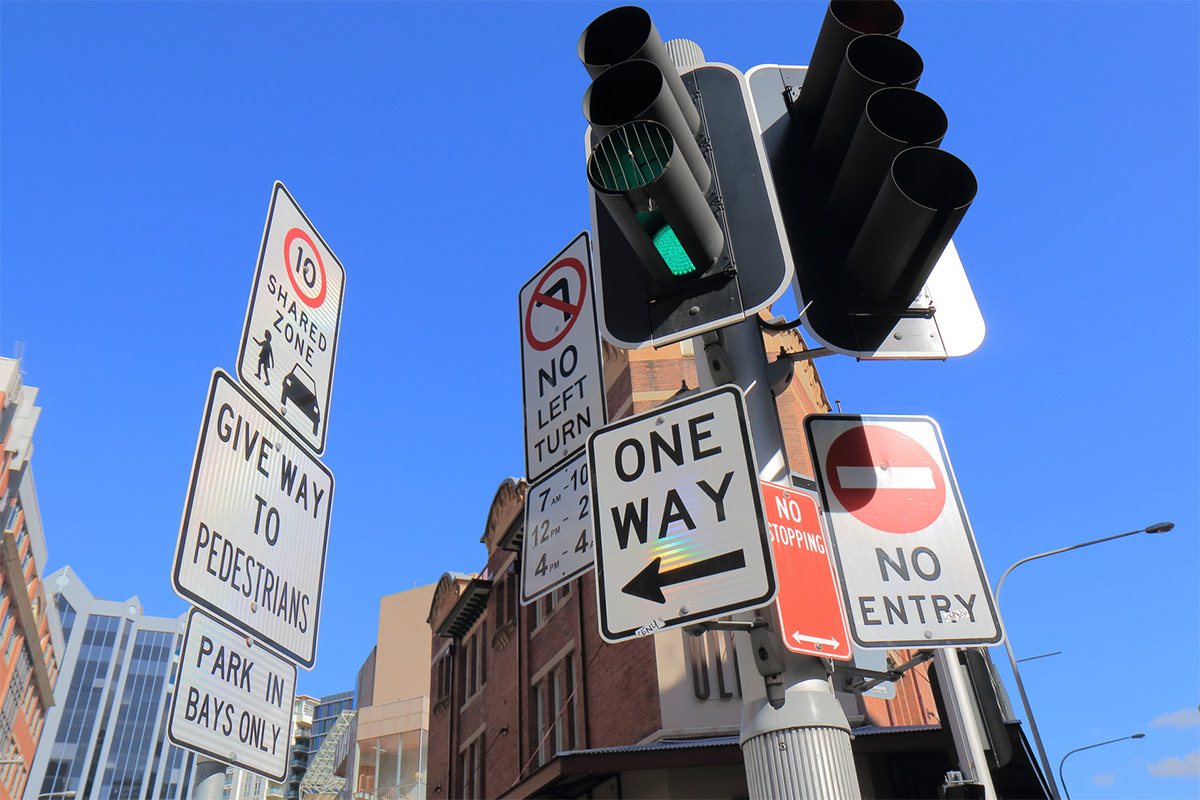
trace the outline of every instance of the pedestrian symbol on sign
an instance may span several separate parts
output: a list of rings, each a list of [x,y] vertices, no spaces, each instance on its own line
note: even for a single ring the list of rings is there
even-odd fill
[[[264,330],[264,339],[261,341],[255,339],[255,344],[259,345],[260,349],[258,360],[258,369],[254,377],[260,378],[264,381],[265,385],[270,386],[269,373],[269,369],[274,366],[274,362],[271,345],[271,335],[269,330]],[[266,370],[266,374],[262,373]]]

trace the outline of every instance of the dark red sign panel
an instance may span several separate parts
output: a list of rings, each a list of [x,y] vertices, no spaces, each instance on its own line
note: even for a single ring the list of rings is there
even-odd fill
[[[803,491],[763,481],[761,486],[779,587],[777,601],[781,625],[781,633],[787,647],[794,652],[842,660],[851,659],[850,640],[839,590],[833,570],[831,546],[821,526],[821,516],[815,499]]]

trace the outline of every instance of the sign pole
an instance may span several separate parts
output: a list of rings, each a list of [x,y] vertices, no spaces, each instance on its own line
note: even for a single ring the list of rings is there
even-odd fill
[[[192,782],[189,796],[195,800],[220,800],[224,795],[224,782],[226,770],[229,765],[223,762],[201,754],[196,754],[192,777]]]
[[[939,684],[949,719],[943,723],[951,728],[963,782],[980,784],[983,788],[985,800],[994,800],[997,796],[992,780],[982,739],[982,726],[979,719],[963,665],[959,662],[959,652],[957,648],[941,648],[934,651]]]
[[[742,678],[743,710],[741,739],[750,797],[763,799],[779,797],[845,799],[852,800],[861,797],[850,745],[850,726],[834,692],[824,662],[817,657],[793,653],[785,648],[778,631],[772,629],[764,645],[738,648],[739,667]],[[760,479],[782,483],[791,483],[779,419],[766,370],[764,346],[756,317],[704,337],[712,342],[696,352],[696,364],[702,387],[708,384],[736,383],[745,393]],[[776,675],[761,675],[759,663],[773,659],[763,658],[768,647],[772,647],[784,670]],[[755,612],[774,629],[775,614]]]

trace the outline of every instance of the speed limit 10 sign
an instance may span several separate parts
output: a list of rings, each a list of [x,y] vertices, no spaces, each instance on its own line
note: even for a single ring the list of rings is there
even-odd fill
[[[320,456],[324,451],[345,281],[343,266],[282,183],[275,182],[266,222],[237,361],[237,373],[241,384],[263,401],[288,429]]]

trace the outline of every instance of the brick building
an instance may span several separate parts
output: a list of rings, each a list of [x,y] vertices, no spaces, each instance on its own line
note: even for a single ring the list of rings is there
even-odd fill
[[[33,450],[32,435],[42,409],[35,405],[38,389],[23,385],[19,360],[0,358],[0,439],[3,443],[0,483],[1,520],[0,533],[0,760],[0,800],[27,796],[28,780],[48,711],[55,705],[54,690],[64,641],[56,612],[48,603],[43,581],[47,554],[30,459]]]
[[[427,798],[536,797],[746,797],[747,790],[739,736],[742,707],[736,649],[749,643],[731,633],[711,631],[698,638],[676,629],[611,645],[600,639],[595,580],[592,571],[528,606],[520,605],[520,554],[526,481],[506,478],[495,493],[480,539],[488,550],[484,568],[477,574],[445,573],[434,592],[429,618],[433,631]],[[838,697],[855,734],[852,746],[864,796],[928,796],[954,766],[948,733],[942,730],[926,663],[896,682],[894,700],[840,691]],[[684,387],[698,388],[691,341],[654,350],[630,351],[603,347],[610,420],[656,407]],[[790,469],[797,484],[812,488],[812,470],[802,431],[803,416],[830,409],[812,361],[799,361],[777,401]],[[806,349],[797,331],[763,334],[768,354]],[[894,665],[909,660],[911,651],[890,653]],[[1029,757],[1017,731],[1021,759]]]

